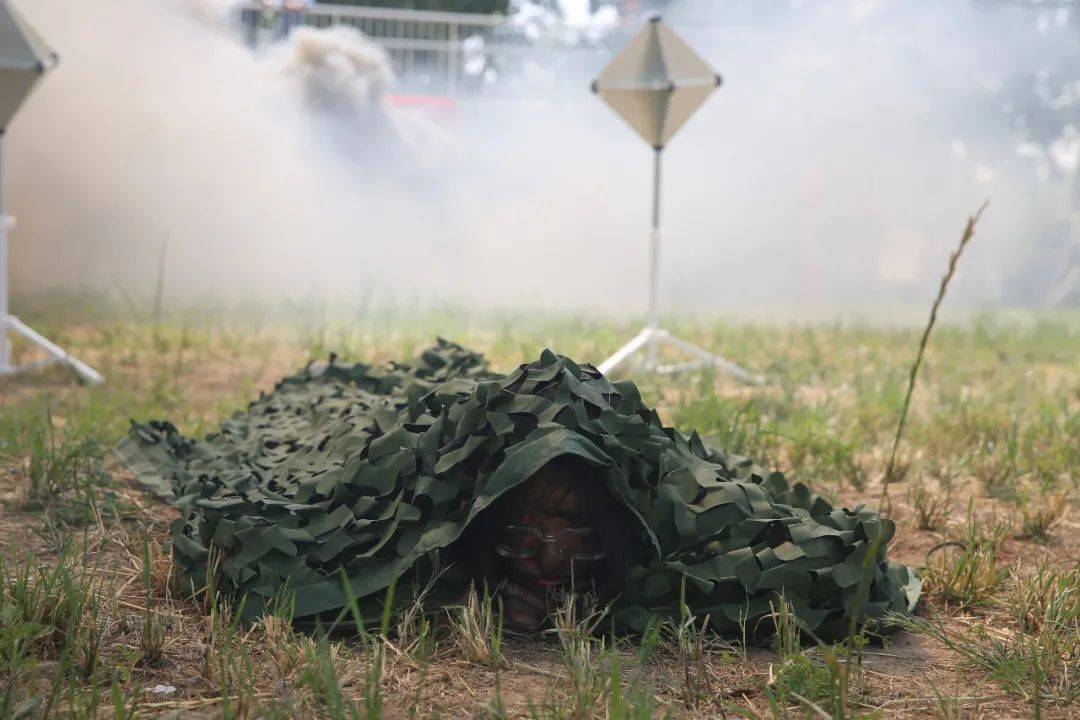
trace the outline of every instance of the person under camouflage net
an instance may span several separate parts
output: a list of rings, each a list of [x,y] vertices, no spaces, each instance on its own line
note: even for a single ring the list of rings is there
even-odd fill
[[[537,627],[559,591],[589,589],[611,605],[613,620],[623,629],[642,632],[653,618],[679,618],[684,606],[718,632],[752,636],[783,594],[804,628],[823,640],[845,636],[853,626],[880,621],[888,611],[912,612],[921,586],[912,570],[885,558],[895,525],[867,508],[833,509],[825,500],[746,459],[707,447],[700,438],[664,426],[630,381],[611,382],[592,366],[549,352],[506,376],[492,373],[483,357],[442,339],[412,361],[380,367],[317,362],[281,382],[202,441],[184,437],[168,422],[135,423],[117,451],[139,481],[181,511],[172,529],[173,559],[182,587],[194,593],[211,584],[240,603],[244,617],[255,618],[288,596],[287,609],[299,625],[330,621],[356,601],[365,618],[377,619],[392,585],[396,607],[412,602],[422,590],[426,608],[459,602],[469,582],[483,582],[500,591],[509,624]]]

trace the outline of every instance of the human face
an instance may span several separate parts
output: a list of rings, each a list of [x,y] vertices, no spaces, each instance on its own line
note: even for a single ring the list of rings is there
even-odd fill
[[[542,593],[581,582],[589,577],[598,560],[603,557],[601,538],[586,520],[586,508],[572,478],[550,471],[541,471],[526,484],[507,526],[503,528],[497,549],[507,564],[507,573],[512,579]]]

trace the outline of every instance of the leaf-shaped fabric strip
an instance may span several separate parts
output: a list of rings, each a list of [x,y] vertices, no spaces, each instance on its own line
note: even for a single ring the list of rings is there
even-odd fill
[[[439,578],[433,597],[450,598],[464,586],[460,571],[436,572],[442,557],[492,505],[558,457],[573,456],[590,469],[589,480],[603,486],[640,542],[612,615],[628,629],[643,631],[653,617],[681,618],[681,599],[700,617],[708,614],[715,629],[733,634],[765,632],[780,593],[790,602],[800,622],[824,639],[843,635],[854,622],[878,621],[888,610],[913,611],[922,586],[912,570],[886,560],[887,545],[897,528],[867,508],[835,509],[808,488],[736,454],[708,447],[699,435],[664,426],[630,380],[611,382],[593,367],[548,351],[505,376],[493,373],[480,355],[442,339],[412,360],[380,366],[319,361],[286,378],[202,440],[184,437],[168,422],[135,423],[116,451],[142,486],[178,508],[181,517],[172,524],[172,551],[181,589],[194,593],[211,582],[224,594],[247,597],[245,617],[258,617],[284,592],[293,593],[296,624],[307,627],[331,621],[348,603],[343,581],[373,622],[381,612],[382,594],[391,583],[407,589]]]

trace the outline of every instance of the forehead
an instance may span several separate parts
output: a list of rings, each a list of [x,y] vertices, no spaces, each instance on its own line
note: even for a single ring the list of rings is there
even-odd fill
[[[559,476],[554,476],[548,473],[540,473],[528,482],[525,494],[525,510],[540,510],[549,513],[571,516],[577,515],[582,509],[582,498],[581,493],[571,477]]]

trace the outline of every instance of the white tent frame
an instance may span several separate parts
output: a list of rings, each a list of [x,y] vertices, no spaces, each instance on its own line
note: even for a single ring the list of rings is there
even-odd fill
[[[0,128],[0,376],[8,376],[56,363],[66,364],[82,381],[95,384],[105,381],[101,374],[34,330],[9,312],[9,293],[7,239],[9,230],[14,227],[14,218],[4,214],[3,195],[3,143],[8,120],[7,113],[13,113],[34,84],[32,80],[22,87],[16,86],[13,93],[4,89],[5,108],[4,126]],[[40,37],[15,13],[6,0],[0,0],[0,21],[11,24],[4,36],[11,40],[13,49],[29,56],[29,64],[20,61],[16,69],[25,74],[40,75],[55,65],[57,60],[55,53],[46,51]],[[9,334],[18,334],[46,352],[47,357],[43,360],[18,366],[13,362]]]
[[[671,374],[711,367],[719,370],[747,384],[760,385],[763,379],[724,357],[710,352],[674,335],[662,327],[660,321],[659,282],[660,253],[663,237],[661,218],[662,161],[666,141],[681,123],[667,130],[669,137],[664,137],[664,121],[655,129],[661,133],[654,138],[647,137],[638,126],[633,128],[647,140],[654,143],[653,181],[650,252],[648,324],[629,341],[599,365],[597,369],[606,374],[621,366],[637,354],[644,352],[643,369],[661,374]],[[658,87],[653,80],[644,79],[639,83],[620,83],[610,89],[672,92],[677,87],[672,79],[666,86]],[[695,359],[686,362],[665,364],[659,362],[658,351],[661,346],[667,346],[683,352]],[[661,18],[657,15],[650,18],[653,31],[660,29]],[[592,87],[594,93],[603,94],[599,78]],[[689,48],[684,48],[685,52],[704,67],[703,62],[692,53]],[[689,85],[702,86],[702,78],[689,79]],[[721,81],[720,76],[713,74],[717,87]]]

